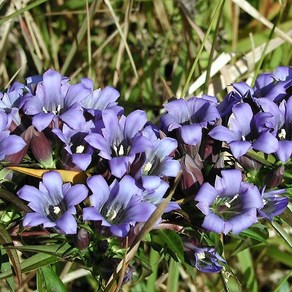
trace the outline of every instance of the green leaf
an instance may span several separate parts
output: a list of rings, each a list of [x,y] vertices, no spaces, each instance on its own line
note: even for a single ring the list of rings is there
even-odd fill
[[[37,271],[37,291],[40,292],[45,292],[49,291],[56,292],[66,292],[67,290],[65,286],[59,277],[53,269],[49,266],[44,266]]]
[[[16,249],[20,251],[40,252],[43,253],[60,257],[63,257],[65,254],[68,255],[73,252],[74,252],[74,249],[67,243],[63,244],[49,245],[29,245],[13,247]]]
[[[288,280],[292,275],[292,270],[290,270],[290,271],[287,275],[283,277],[278,285],[275,289],[274,292],[283,291],[288,291],[286,292],[290,291],[289,288],[289,285],[290,287]]]
[[[271,258],[275,259],[276,261],[281,263],[284,264],[290,268],[292,268],[292,255],[286,251],[280,251],[278,247],[270,246],[267,250],[267,251],[266,255],[270,257]]]
[[[14,271],[16,275],[19,282],[20,284],[22,280],[21,268],[20,267],[20,262],[19,257],[15,249],[6,249],[7,255],[8,255],[14,269]],[[4,225],[0,223],[0,242],[3,247],[4,245],[4,249],[7,246],[14,246],[11,238]]]
[[[11,265],[9,261],[9,258],[5,250],[0,249],[0,269],[2,273],[7,272],[7,271],[12,273],[12,269]],[[9,286],[11,290],[11,291],[15,291],[15,286],[14,277],[12,276],[6,279],[7,283]]]
[[[226,292],[237,292],[242,291],[242,287],[239,281],[232,271],[225,268],[220,272],[220,275]]]
[[[240,237],[249,238],[253,239],[261,243],[263,243],[267,244],[267,240],[269,236],[268,230],[267,229],[265,225],[258,223],[248,229],[243,231],[240,233]]]
[[[155,231],[155,233],[164,244],[162,245],[165,247],[170,250],[175,257],[181,261],[184,262],[184,250],[182,240],[180,236],[175,232],[171,230],[158,230],[160,231]]]
[[[246,284],[247,291],[256,292],[258,291],[258,286],[254,269],[253,263],[253,259],[251,253],[249,249],[246,249],[237,254],[237,257],[239,261],[239,265],[244,275],[244,281]]]
[[[281,225],[274,221],[272,222],[271,223],[273,227],[276,231],[285,241],[292,249],[292,241],[291,237],[281,226]]]
[[[38,253],[25,260],[20,264],[22,274],[23,273],[29,272],[31,271],[47,265],[50,264],[60,261],[60,258],[55,256],[50,255],[43,253]],[[0,274],[0,280],[2,279],[6,279],[12,276],[14,276],[13,275],[12,271],[7,271],[5,272]]]

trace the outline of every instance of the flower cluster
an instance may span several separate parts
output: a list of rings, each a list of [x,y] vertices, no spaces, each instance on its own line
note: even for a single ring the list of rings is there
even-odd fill
[[[26,182],[16,190],[19,197],[27,202],[31,211],[24,216],[23,226],[28,227],[42,226],[64,235],[73,235],[79,238],[87,230],[104,238],[123,238],[134,236],[162,202],[169,191],[173,192],[172,200],[165,209],[163,214],[154,227],[179,225],[183,228],[177,228],[185,237],[188,233],[182,231],[184,227],[190,227],[197,232],[207,231],[222,234],[238,234],[264,218],[271,220],[282,213],[288,204],[288,198],[283,195],[286,191],[283,182],[285,170],[292,167],[292,69],[288,67],[279,67],[272,73],[263,74],[258,77],[253,88],[242,82],[232,84],[233,89],[221,103],[214,97],[205,95],[188,99],[177,99],[166,102],[159,126],[149,122],[145,111],[137,109],[125,116],[123,108],[118,105],[119,92],[110,86],[96,90],[91,79],[84,78],[78,83],[71,85],[69,79],[50,69],[41,76],[28,77],[25,85],[17,82],[0,96],[0,157],[3,167],[36,168],[45,170],[38,184]],[[203,272],[219,272],[225,261],[213,248],[196,238],[196,244],[184,244],[188,253],[194,256],[189,262]],[[86,174],[87,179],[72,183],[64,180],[61,174],[62,170]],[[174,184],[175,178],[179,178],[179,185]],[[90,246],[90,239],[85,246]]]

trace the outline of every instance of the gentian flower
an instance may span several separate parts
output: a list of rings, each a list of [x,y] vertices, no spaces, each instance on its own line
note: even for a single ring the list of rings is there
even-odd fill
[[[65,124],[62,125],[62,129],[52,129],[52,132],[57,135],[57,136],[64,144],[64,153],[60,159],[63,166],[66,169],[86,170],[90,163],[91,163],[93,150],[84,139],[94,125],[92,121],[84,122],[82,129],[76,130],[72,129]]]
[[[270,131],[261,129],[264,127],[263,125],[259,126],[262,119],[259,115],[263,114],[261,113],[255,116],[249,104],[245,103],[239,103],[234,106],[232,110],[233,114],[229,120],[229,128],[221,125],[217,126],[210,131],[209,135],[214,139],[227,142],[234,156],[237,158],[245,154],[248,150],[252,148],[256,150],[262,151],[268,154],[275,152],[278,148],[278,140]],[[256,128],[260,128],[262,132],[258,132]],[[267,115],[264,118],[265,123],[267,120]]]
[[[162,129],[166,132],[170,132],[176,129],[178,129],[181,137],[184,143],[191,145],[196,145],[201,141],[202,133],[202,128],[207,126],[209,124],[214,124],[216,120],[220,118],[220,115],[216,107],[216,98],[211,99],[211,97],[201,98],[193,97],[187,100],[183,99],[174,100],[164,105],[168,113],[161,117]]]
[[[83,219],[86,220],[100,221],[102,226],[108,227],[113,235],[120,237],[124,237],[130,232],[130,227],[139,222],[146,222],[155,209],[155,205],[151,203],[141,201],[141,197],[139,194],[141,190],[137,187],[133,178],[127,175],[122,178],[120,182],[116,180],[109,186],[103,177],[99,175],[95,175],[87,180],[87,184],[93,194],[89,197],[92,207],[87,207],[83,209]]]
[[[147,126],[142,132],[143,136],[147,137],[147,140],[151,141],[152,147],[145,150],[145,161],[142,167],[142,176],[153,176],[164,177],[162,176],[176,177],[180,169],[180,165],[178,161],[173,159],[171,155],[177,148],[178,145],[176,140],[172,138],[166,137],[161,139],[156,137],[155,133],[152,128],[152,126]]]
[[[208,183],[203,184],[195,197],[196,205],[205,216],[202,225],[203,228],[214,232],[227,234],[231,231],[235,234],[237,234],[251,226],[253,224],[257,222],[257,210],[263,207],[261,195],[257,187],[249,183],[242,182],[242,176],[240,171],[235,169],[231,169],[229,170],[223,170],[221,173],[222,177],[217,176],[215,182],[215,187]]]
[[[279,106],[279,109],[284,117],[284,121],[283,126],[279,129],[278,134],[279,142],[279,146],[276,152],[276,154],[279,159],[280,160],[285,163],[291,158],[292,152],[292,97],[290,97],[287,101],[283,100]]]
[[[25,141],[20,137],[16,135],[10,134],[10,132],[8,129],[11,123],[11,119],[9,119],[8,115],[2,110],[0,110],[0,160],[2,160],[6,158],[4,157],[17,153],[23,149],[26,145]]]
[[[128,171],[131,164],[134,160],[136,154],[144,152],[148,148],[152,146],[152,144],[141,132],[147,121],[147,117],[145,112],[140,110],[135,110],[126,117],[124,115],[118,118],[113,110],[104,110],[102,113],[102,118],[104,126],[102,130],[102,134],[94,133],[89,134],[85,139],[91,146],[99,150],[99,156],[109,161],[110,170],[113,175],[120,178]]]
[[[277,68],[273,73],[264,73],[259,75],[256,80],[254,88],[252,88],[244,82],[240,82],[232,84],[235,90],[243,97],[265,98],[265,99],[276,102],[279,102],[285,98],[291,96],[291,91],[289,94],[289,89],[292,85],[292,68],[288,67],[281,66]]]
[[[54,127],[58,128],[58,118],[59,118],[68,125],[73,128],[80,128],[85,121],[80,103],[84,98],[91,94],[91,90],[86,87],[83,83],[79,83],[72,85],[68,84],[68,79],[64,79],[61,74],[53,70],[50,69],[43,74],[42,82],[37,83],[35,93],[29,92],[24,96],[21,104],[25,114],[33,116],[32,120],[32,124],[40,131],[46,128],[53,120],[54,124]]]
[[[85,85],[91,92],[90,94],[80,101],[81,106],[94,116],[95,116],[97,111],[101,111],[106,109],[110,109],[114,111],[117,115],[121,113],[124,109],[115,101],[119,98],[120,94],[116,89],[110,86],[106,86],[105,88],[101,89],[101,88],[94,90],[93,89],[93,84],[94,85],[92,80],[88,78],[82,78],[81,83]]]
[[[222,265],[227,263],[226,262],[216,251],[214,247],[198,247],[189,241],[185,241],[184,244],[184,248],[187,256],[192,266],[193,266],[198,270],[201,272],[208,273],[217,273],[221,271],[223,267]]]
[[[5,110],[9,111],[13,108],[19,108],[21,99],[23,96],[25,90],[27,89],[25,85],[21,83],[17,82],[14,82],[10,88],[8,88],[7,92],[1,93],[0,91],[0,108]]]
[[[17,193],[20,198],[29,202],[28,206],[34,211],[26,214],[23,221],[23,225],[32,227],[43,224],[44,228],[54,227],[59,232],[67,234],[76,234],[77,230],[77,225],[76,220],[73,215],[77,214],[76,213],[75,205],[80,203],[88,196],[88,190],[85,185],[77,184],[72,186],[68,183],[63,184],[61,176],[57,171],[50,171],[43,174],[42,180],[39,184],[39,188],[28,185],[23,186]]]
[[[263,207],[258,212],[260,216],[269,220],[272,221],[274,217],[279,215],[283,213],[287,206],[289,201],[287,197],[283,196],[279,196],[286,193],[286,190],[284,189],[273,190],[268,192],[265,192],[265,187],[262,191]]]

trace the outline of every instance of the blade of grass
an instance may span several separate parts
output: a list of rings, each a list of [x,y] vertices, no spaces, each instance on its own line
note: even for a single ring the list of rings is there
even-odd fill
[[[118,30],[115,30],[98,48],[94,53],[93,52],[92,58],[94,58],[100,54],[101,54],[102,51],[114,38],[119,33]],[[77,70],[70,75],[70,79],[74,79],[88,64],[87,62],[84,62]]]
[[[285,241],[292,249],[292,241],[291,236],[281,227],[282,226],[277,223],[278,222],[272,221],[271,224],[272,226],[275,230]]]
[[[284,286],[286,282],[289,285],[287,282],[288,282],[288,280],[292,275],[292,270],[289,270],[291,271],[287,273],[287,275],[282,278],[280,282],[275,289],[274,292],[282,291],[282,286]]]
[[[17,251],[13,249],[6,249],[6,253],[7,253],[14,269],[14,271],[18,280],[18,281],[21,285],[22,279],[22,275],[21,271],[20,260]],[[2,224],[0,222],[0,241],[1,245],[5,248],[5,246],[14,246],[14,245],[9,233],[7,232],[6,227]]]
[[[196,68],[202,52],[206,41],[211,31],[213,25],[216,19],[221,6],[223,6],[225,2],[225,0],[221,0],[217,2],[217,5],[213,14],[210,24],[202,42],[198,51],[195,59],[192,66],[188,76],[184,87],[182,92],[181,97],[184,98],[186,94],[190,82]]]
[[[240,267],[245,277],[246,288],[251,292],[257,292],[258,290],[258,286],[254,269],[253,263],[253,259],[251,254],[250,249],[246,249],[237,254],[237,257],[239,261]]]
[[[264,51],[265,44],[263,44],[259,46],[247,53],[233,65],[232,65],[228,67],[229,75],[231,82],[235,82],[238,78],[242,76],[247,72],[251,71],[253,68],[253,63],[259,61],[262,55],[263,49]],[[265,52],[265,56],[266,55],[272,52],[285,43],[285,41],[278,37],[273,39],[269,42],[269,43],[267,48]],[[216,90],[220,91],[226,88],[229,84],[228,85],[220,75],[219,79],[220,77],[221,82],[218,82],[218,78],[213,81],[218,84],[218,89]],[[289,30],[287,33],[289,36],[292,35],[292,30]]]
[[[113,85],[114,87],[117,85],[120,73],[120,69],[122,62],[123,53],[125,48],[125,44],[124,41],[121,41],[119,47],[117,57],[116,66],[113,81]],[[124,21],[124,25],[123,34],[126,40],[128,33],[129,27],[130,15],[132,7],[133,2],[134,1],[130,0],[127,2],[127,6]]]
[[[149,259],[149,263],[152,269],[152,274],[148,277],[147,282],[147,291],[150,292],[155,292],[157,291],[156,286],[157,275],[158,269],[158,265],[160,256],[159,252],[156,251],[152,248],[151,247]]]
[[[172,257],[169,262],[169,270],[167,282],[167,292],[175,292],[179,291],[179,270],[180,266],[178,262],[176,262]]]
[[[265,51],[267,50],[269,43],[272,38],[274,32],[277,27],[277,25],[282,16],[283,6],[281,6],[281,8],[272,28],[269,35],[264,47],[262,55],[254,71],[254,75],[252,81],[252,86],[254,86],[255,81],[259,73],[264,60],[266,56]]]
[[[90,24],[89,7],[88,0],[86,0],[86,6],[87,24],[87,48],[88,66],[88,77],[92,79],[92,73],[91,69],[92,63],[92,58],[91,41],[91,37]]]
[[[210,72],[210,77],[212,77],[216,74],[228,64],[236,54],[234,53],[221,53],[213,62],[211,65]],[[207,72],[205,70],[196,80],[195,82],[191,84],[188,90],[188,95],[191,95],[203,85],[205,81],[207,76]]]
[[[104,1],[108,8],[113,18],[117,28],[123,41],[129,58],[136,80],[137,79],[139,78],[135,63],[131,52],[126,39],[124,35],[121,27],[119,23],[116,15],[109,0],[104,0]]]
[[[22,34],[29,49],[31,56],[39,74],[41,74],[42,73],[43,63],[35,52],[34,48],[32,44],[33,43],[31,37],[31,36],[29,33],[29,31],[22,17],[20,17],[20,23]]]
[[[250,3],[245,0],[232,0],[233,2],[246,12],[253,17],[258,20],[266,26],[271,29],[273,29],[273,23],[272,23],[257,11]],[[280,37],[284,40],[292,44],[292,38],[286,33],[277,27],[275,29],[275,33],[277,33],[279,37]]]
[[[73,43],[69,52],[67,56],[61,69],[61,74],[64,75],[67,71],[70,64],[74,56],[77,51],[78,46],[84,37],[85,34],[87,30],[87,21],[88,16],[91,20],[96,10],[97,4],[97,0],[94,0],[91,5],[89,11],[89,13],[84,20],[77,34],[76,41],[74,42]]]
[[[0,19],[0,25],[1,25],[7,21],[13,19],[22,14],[26,11],[27,11],[47,1],[48,0],[38,0],[30,4],[25,7],[22,8],[11,14]]]
[[[218,16],[216,23],[215,28],[211,50],[209,54],[208,66],[207,67],[206,74],[206,78],[204,84],[203,91],[207,90],[207,94],[208,94],[208,90],[210,79],[210,74],[211,68],[213,61],[215,50],[215,49],[217,42],[217,37],[218,35],[220,22],[223,14],[222,14],[224,6],[223,4],[222,4],[219,9]]]

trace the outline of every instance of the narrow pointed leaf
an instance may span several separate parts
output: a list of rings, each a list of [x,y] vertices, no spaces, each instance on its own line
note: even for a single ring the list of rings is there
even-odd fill
[[[37,291],[42,292],[52,291],[57,292],[66,292],[67,290],[65,286],[54,270],[49,266],[44,266],[39,269],[37,273]]]
[[[22,275],[21,270],[19,257],[16,251],[17,250],[10,249],[12,250],[8,249],[6,251],[8,255],[13,267],[17,278],[20,284],[22,281]],[[13,246],[13,242],[10,236],[10,235],[3,224],[0,223],[0,241],[1,245],[5,248],[5,246]]]

